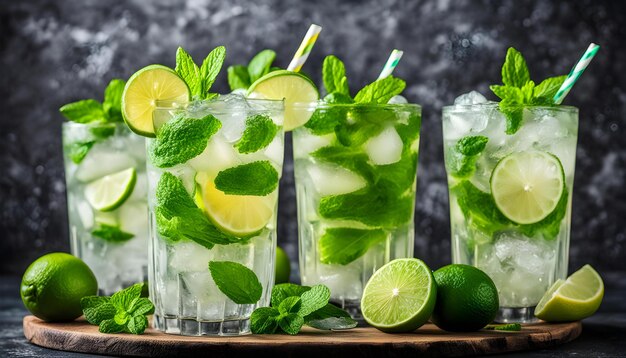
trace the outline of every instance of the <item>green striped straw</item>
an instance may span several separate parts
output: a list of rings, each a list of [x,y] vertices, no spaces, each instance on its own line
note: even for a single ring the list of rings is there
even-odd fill
[[[394,49],[391,53],[377,80],[379,80],[387,77],[392,74],[392,73],[399,62],[403,54],[403,51],[398,50]]]
[[[323,28],[315,24],[311,24],[306,34],[288,67],[287,66],[287,70],[299,72],[302,67],[307,59],[322,29]]]
[[[593,43],[591,43],[581,58],[576,64],[567,77],[557,92],[554,97],[554,104],[561,104],[564,99],[579,78],[597,53],[600,47]]]

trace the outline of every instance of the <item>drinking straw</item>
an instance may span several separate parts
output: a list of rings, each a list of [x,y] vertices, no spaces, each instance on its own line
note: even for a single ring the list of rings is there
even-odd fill
[[[383,69],[377,79],[378,80],[385,78],[392,74],[392,73],[399,62],[404,52],[399,50],[395,49],[391,52],[391,53],[386,63],[383,68]]]
[[[581,58],[576,64],[571,71],[555,95],[554,100],[555,104],[561,104],[565,97],[570,91],[573,86],[582,74],[598,51],[601,46],[591,43]]]
[[[287,69],[298,73],[306,61],[313,47],[322,28],[315,24],[311,24],[306,34],[294,56]]]

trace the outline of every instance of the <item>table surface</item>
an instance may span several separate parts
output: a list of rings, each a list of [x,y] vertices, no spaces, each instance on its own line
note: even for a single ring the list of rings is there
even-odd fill
[[[592,357],[626,357],[626,273],[603,273],[605,284],[605,295],[602,306],[594,316],[583,321],[583,333],[575,341],[559,346],[548,349],[507,354],[506,357],[558,357],[569,356]],[[94,355],[57,351],[39,347],[29,343],[24,337],[22,327],[22,319],[28,313],[22,304],[19,294],[19,286],[20,278],[13,276],[0,277],[0,356],[15,357],[99,357]],[[490,357],[497,357],[502,355],[494,355]]]

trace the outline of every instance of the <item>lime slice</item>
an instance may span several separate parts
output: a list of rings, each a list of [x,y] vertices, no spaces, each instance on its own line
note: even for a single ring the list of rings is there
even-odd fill
[[[604,285],[601,277],[590,265],[586,265],[574,273],[565,280],[557,280],[552,286],[544,295],[535,309],[535,315],[542,320],[553,322],[576,321],[591,316],[600,306],[604,293]]]
[[[157,101],[161,101],[169,103],[184,104],[190,100],[190,91],[185,81],[177,75],[175,71],[167,67],[160,65],[150,65],[134,73],[127,82],[122,95],[122,111],[123,117],[126,123],[132,131],[142,136],[151,137],[155,136],[152,114],[157,105]]]
[[[437,295],[436,285],[431,271],[425,263],[418,259],[409,258],[393,260],[376,271],[365,286],[361,303],[362,315],[369,324],[384,332],[408,332],[413,331],[423,325],[429,318],[433,312]]]
[[[266,196],[256,196],[228,195],[217,189],[214,184],[214,178],[204,173],[197,173],[196,180],[199,184],[199,188],[196,192],[201,193],[204,206],[204,210],[213,223],[224,231],[240,237],[247,236],[256,233],[265,227],[274,216],[278,194],[278,189]]]
[[[134,188],[136,181],[136,173],[135,168],[129,168],[119,172],[105,176],[86,185],[85,190],[85,197],[94,209],[101,211],[111,211],[122,205],[131,194]]]
[[[509,219],[518,224],[530,224],[535,223],[545,218],[556,208],[564,189],[564,174],[562,166],[558,158],[551,154],[539,151],[530,151],[510,154],[499,161],[492,173],[490,181],[492,195],[499,210]]]
[[[314,83],[307,77],[299,73],[286,70],[279,70],[271,72],[260,78],[251,85],[248,90],[248,97],[262,99],[285,100],[285,118],[283,127],[285,131],[289,131],[301,126],[309,120],[313,111],[305,110],[296,110],[293,106],[294,103],[303,103],[316,102],[319,98],[319,93]]]

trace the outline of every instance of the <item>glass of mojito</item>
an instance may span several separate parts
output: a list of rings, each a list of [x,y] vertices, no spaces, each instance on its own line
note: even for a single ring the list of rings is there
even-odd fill
[[[83,100],[63,106],[60,112],[72,121],[63,123],[63,143],[71,251],[91,268],[97,279],[101,295],[109,295],[125,287],[147,280],[148,266],[148,218],[145,140],[135,135],[123,124],[120,112],[120,96],[125,82],[115,79],[108,86],[103,104],[94,100]]]
[[[534,308],[551,285],[558,279],[565,278],[567,273],[571,207],[578,126],[578,108],[553,104],[552,99],[565,76],[550,78],[537,85],[530,81],[525,63],[520,53],[510,48],[503,70],[503,85],[490,87],[503,102],[488,102],[481,94],[474,92],[458,97],[453,106],[443,107],[444,155],[449,187],[453,263],[474,265],[488,274],[498,287],[500,309],[496,320],[503,322],[534,322]],[[513,76],[506,71],[515,61],[519,72]],[[518,93],[526,93],[524,100],[509,97]]]

